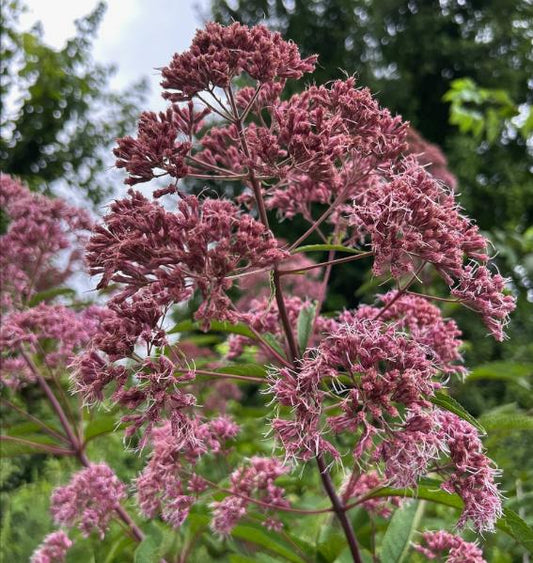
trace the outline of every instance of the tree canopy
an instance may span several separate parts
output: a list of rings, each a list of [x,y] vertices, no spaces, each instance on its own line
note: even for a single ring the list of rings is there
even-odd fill
[[[1,112],[0,165],[3,171],[21,177],[32,189],[53,192],[55,183],[60,179],[81,190],[95,203],[110,189],[110,182],[101,174],[108,162],[109,147],[114,140],[128,132],[134,122],[146,88],[145,82],[141,81],[122,92],[112,92],[109,82],[115,68],[95,62],[91,55],[92,46],[105,10],[105,4],[100,2],[91,14],[76,21],[76,34],[59,50],[45,44],[42,27],[38,24],[28,31],[21,28],[20,16],[25,10],[24,4],[16,0],[4,4],[0,18],[1,62]]]

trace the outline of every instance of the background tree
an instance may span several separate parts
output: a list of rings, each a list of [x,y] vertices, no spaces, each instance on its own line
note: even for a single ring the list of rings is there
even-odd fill
[[[92,13],[76,22],[76,35],[67,41],[62,49],[54,49],[44,42],[42,28],[39,23],[29,30],[22,30],[19,19],[25,8],[21,1],[3,2],[0,19],[1,61],[1,108],[0,166],[2,171],[21,177],[33,189],[51,192],[59,179],[82,191],[94,202],[98,202],[111,188],[110,180],[101,174],[108,163],[109,145],[117,138],[128,132],[138,113],[136,109],[144,98],[146,83],[142,80],[122,92],[114,92],[110,89],[109,80],[114,71],[114,67],[94,62],[91,55],[92,44],[105,11],[105,3],[99,3]]]

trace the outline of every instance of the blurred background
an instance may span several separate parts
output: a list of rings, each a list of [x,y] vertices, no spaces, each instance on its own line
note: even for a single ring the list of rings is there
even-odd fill
[[[250,25],[264,23],[297,43],[305,55],[319,53],[319,67],[310,80],[320,83],[355,73],[360,86],[368,86],[383,105],[411,122],[422,151],[439,166],[458,193],[461,205],[493,241],[497,267],[510,280],[508,285],[519,301],[505,343],[494,343],[474,314],[447,304],[444,312],[455,317],[464,331],[466,364],[472,372],[465,382],[451,381],[453,395],[488,428],[488,452],[504,470],[504,488],[524,517],[531,498],[533,405],[530,383],[533,367],[533,3],[529,0],[195,0],[109,1],[107,5],[91,0],[1,1],[1,109],[0,168],[23,179],[32,189],[69,198],[101,215],[105,205],[121,188],[122,176],[112,169],[111,149],[115,138],[135,131],[137,117],[141,110],[160,110],[165,106],[159,94],[157,68],[166,65],[174,52],[187,49],[196,28],[212,18],[225,24],[236,20]],[[31,501],[26,486],[44,477],[38,461],[21,466],[11,461],[2,468],[2,534],[15,540],[23,533],[37,533],[24,515]],[[332,278],[332,291],[325,306],[331,310],[370,299],[377,289],[369,273],[354,268]],[[23,561],[21,552],[4,551],[5,561]],[[515,560],[494,542],[503,562]]]

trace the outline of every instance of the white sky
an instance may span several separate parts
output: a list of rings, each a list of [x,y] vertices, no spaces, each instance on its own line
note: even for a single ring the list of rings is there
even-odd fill
[[[108,0],[106,12],[94,45],[93,57],[100,62],[117,64],[118,70],[111,83],[114,88],[120,89],[144,76],[149,79],[151,91],[148,106],[140,109],[158,110],[164,108],[164,101],[160,98],[159,75],[154,69],[168,64],[174,52],[182,51],[188,48],[196,28],[202,26],[202,15],[207,12],[208,0]],[[20,22],[28,27],[38,20],[42,22],[46,42],[55,47],[62,47],[67,39],[75,34],[74,20],[88,14],[97,4],[97,0],[25,0],[29,9]]]

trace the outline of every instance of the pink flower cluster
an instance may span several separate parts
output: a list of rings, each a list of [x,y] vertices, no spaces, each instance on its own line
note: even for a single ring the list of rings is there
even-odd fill
[[[94,530],[103,538],[115,510],[126,496],[126,490],[125,486],[105,463],[91,465],[80,471],[73,476],[69,484],[55,489],[51,498],[51,513],[56,523],[70,527],[77,526],[85,537],[89,536]]]
[[[268,228],[268,210],[287,220],[299,215],[312,226],[293,246],[303,244],[311,232],[323,240],[370,251],[375,275],[391,276],[399,283],[408,275],[413,283],[428,263],[434,267],[457,300],[480,313],[491,333],[500,340],[515,299],[504,294],[505,280],[489,271],[487,241],[461,212],[453,191],[442,185],[444,156],[408,131],[408,124],[379,106],[368,90],[357,88],[353,78],[311,88],[282,101],[285,80],[313,71],[315,58],[302,59],[296,46],[261,26],[250,28],[236,23],[226,28],[213,23],[197,33],[190,50],[176,56],[163,71],[164,96],[172,103],[166,112],[142,114],[136,138],[121,138],[115,151],[117,166],[128,171],[127,185],[170,175],[174,183],[154,192],[154,197],[174,195],[157,203],[130,189],[128,198],[115,202],[87,246],[91,273],[101,276],[99,289],[117,285],[107,313],[86,353],[77,360],[76,386],[88,401],[102,401],[109,386],[112,400],[127,409],[128,434],[147,425],[141,445],[153,441],[152,456],[137,482],[139,504],[146,517],[160,516],[176,528],[182,524],[195,500],[208,486],[196,467],[203,454],[224,452],[226,440],[234,437],[238,428],[225,415],[209,420],[195,414],[194,375],[212,376],[215,372],[201,371],[176,350],[169,358],[161,349],[170,347],[164,322],[174,305],[200,303],[194,315],[206,329],[212,321],[243,322],[269,341],[262,346],[281,366],[269,372],[270,391],[279,410],[271,425],[287,459],[342,458],[337,434],[353,436],[352,455],[361,468],[377,464],[384,474],[368,473],[348,483],[345,494],[358,498],[380,482],[412,487],[429,471],[441,471],[445,490],[459,494],[465,503],[460,525],[470,520],[478,530],[491,530],[502,509],[495,472],[473,427],[430,403],[450,374],[462,374],[459,329],[424,298],[406,294],[408,287],[383,295],[378,306],[363,305],[334,319],[316,315],[306,351],[291,341],[287,328],[296,330],[301,312],[324,299],[328,278],[291,276],[295,269],[314,266],[304,258],[291,256]],[[288,469],[276,459],[254,457],[231,475],[230,495],[214,505],[213,530],[229,534],[253,502],[267,508],[289,506],[275,480]],[[187,178],[239,182],[245,189],[236,202],[183,194],[177,184]],[[240,336],[231,337],[228,359],[236,360],[250,341]],[[383,515],[389,512],[391,502],[367,500],[365,507]],[[238,283],[249,295],[234,303],[232,291]],[[219,121],[204,133],[202,120],[209,114]],[[245,73],[246,87],[236,89],[236,79]],[[300,357],[291,364],[281,355],[287,342],[287,358]],[[279,523],[269,519],[267,525],[277,528]]]
[[[83,266],[82,253],[82,246],[88,232],[92,227],[92,222],[85,211],[71,206],[59,199],[52,199],[32,192],[16,180],[5,174],[0,174],[0,205],[6,214],[9,222],[7,232],[0,237],[0,284],[2,288],[2,309],[20,307],[26,304],[35,292],[55,287],[68,278],[73,271]]]
[[[458,359],[455,323],[444,323],[437,310],[431,311],[440,321],[440,331],[447,337],[448,347],[444,353],[446,363],[441,361],[429,345],[432,337],[439,337],[438,331],[432,336],[429,328],[425,328],[423,316],[419,320],[419,327],[415,321],[418,304],[425,310],[427,302],[409,297],[399,306],[386,318],[377,318],[378,309],[365,306],[355,312],[342,314],[337,324],[324,335],[316,352],[307,352],[297,372],[284,367],[272,380],[271,389],[278,404],[292,408],[295,416],[292,420],[274,419],[273,425],[286,453],[307,459],[326,447],[337,458],[339,454],[323,438],[324,430],[322,426],[324,393],[320,385],[328,380],[341,387],[349,381],[353,385],[339,403],[342,414],[329,417],[325,421],[331,430],[338,432],[364,430],[354,452],[356,460],[371,441],[373,434],[387,426],[387,417],[400,417],[399,406],[407,409],[428,406],[428,399],[440,385],[434,380],[441,362],[449,372],[448,361]],[[408,334],[403,328],[409,324],[409,316],[414,330]],[[348,379],[342,384],[341,376]],[[393,299],[388,295],[384,301]]]
[[[477,530],[492,530],[495,522],[501,515],[501,499],[495,480],[497,473],[490,460],[485,455],[476,429],[453,414],[433,408],[429,400],[442,385],[437,378],[440,372],[445,377],[455,371],[461,373],[458,332],[455,322],[442,319],[438,309],[421,297],[391,293],[382,296],[383,308],[362,305],[358,310],[342,313],[333,328],[324,330],[322,340],[316,351],[309,351],[304,357],[298,370],[280,368],[269,377],[276,404],[292,408],[292,418],[274,418],[272,425],[286,456],[305,460],[327,451],[335,460],[341,457],[337,449],[327,437],[328,433],[349,433],[357,438],[352,453],[357,464],[383,463],[386,481],[399,487],[413,487],[441,457],[449,457],[452,469],[441,472],[446,479],[442,487],[448,492],[458,493],[465,503],[459,526],[471,521]],[[332,390],[337,393],[336,407],[342,412],[328,416],[324,405],[332,396]]]
[[[169,423],[152,430],[151,437],[153,451],[148,463],[136,481],[138,503],[142,513],[147,517],[152,518],[161,513],[163,519],[176,528],[180,526],[187,516],[196,496],[206,490],[208,485],[193,469],[203,455],[208,453],[224,455],[226,442],[235,437],[238,432],[238,427],[229,417],[221,416],[203,423],[196,419],[190,420],[189,433],[178,436],[173,432]]]
[[[445,531],[433,531],[423,533],[421,543],[414,546],[417,551],[422,554],[430,560],[446,556],[445,563],[487,563],[480,548],[474,543],[466,541],[460,537],[449,533]]]
[[[180,178],[187,175],[191,170],[184,160],[192,148],[192,136],[197,134],[204,124],[203,119],[209,113],[208,109],[196,112],[191,101],[187,106],[182,107],[175,105],[158,114],[151,112],[144,112],[139,119],[137,139],[128,136],[118,140],[118,147],[114,149],[114,154],[117,158],[116,162],[117,168],[125,168],[129,175],[125,183],[132,185],[149,181],[158,176],[161,171],[174,178]],[[158,193],[162,195],[175,192],[175,188],[170,187]]]
[[[30,563],[63,563],[66,557],[66,553],[72,545],[72,542],[62,530],[53,532],[46,536],[41,544],[32,555]]]
[[[231,483],[230,494],[221,501],[212,504],[214,516],[211,526],[215,532],[226,536],[245,515],[248,507],[253,500],[255,494],[262,506],[273,510],[277,507],[288,507],[289,503],[284,497],[284,489],[274,484],[275,480],[289,470],[278,460],[274,458],[253,457],[249,460],[249,465],[241,467],[233,472],[230,479]],[[281,530],[282,524],[270,516],[263,524],[269,528]]]

